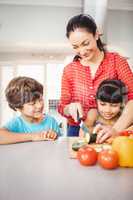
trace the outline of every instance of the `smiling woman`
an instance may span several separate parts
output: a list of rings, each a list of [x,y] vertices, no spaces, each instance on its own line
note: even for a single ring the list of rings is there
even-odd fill
[[[86,119],[87,113],[90,109],[97,107],[95,99],[97,89],[99,85],[103,80],[108,79],[119,79],[124,82],[128,90],[128,100],[133,100],[133,74],[125,58],[114,52],[109,52],[104,48],[104,44],[102,43],[98,29],[96,24],[94,20],[90,15],[85,14],[81,14],[75,16],[70,19],[67,25],[66,30],[66,35],[76,54],[73,61],[64,68],[62,79],[61,94],[60,103],[58,108],[60,113],[67,118],[68,124],[68,136],[79,136],[79,125],[82,118],[83,122]],[[117,126],[114,125],[116,131],[120,131],[120,126],[122,129],[127,127],[132,121],[132,117],[128,117],[125,121],[125,115],[122,115],[121,121],[118,120]],[[124,113],[128,113],[128,116],[132,116],[131,110],[125,106],[126,112]],[[104,138],[105,139],[115,132],[112,129],[110,133],[108,132]],[[128,107],[132,108],[133,101],[130,102]],[[121,126],[122,122],[123,126]]]

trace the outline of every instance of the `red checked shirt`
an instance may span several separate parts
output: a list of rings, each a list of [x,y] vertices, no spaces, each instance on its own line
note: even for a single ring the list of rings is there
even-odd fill
[[[71,125],[76,125],[76,124],[71,117],[68,117],[63,114],[64,107],[68,104],[72,103],[73,102],[80,102],[83,108],[84,114],[84,120],[86,116],[88,111],[88,110],[92,108],[96,108],[96,104],[95,97],[97,89],[99,85],[103,80],[108,79],[118,79],[122,80],[125,84],[128,90],[128,100],[133,99],[133,73],[130,68],[125,58],[122,57],[116,53],[106,52],[103,60],[99,66],[96,72],[95,77],[92,78],[91,75],[90,67],[88,66],[84,66],[79,62],[81,61],[75,61],[66,66],[63,73],[62,80],[61,97],[58,108],[59,113],[68,118],[68,123]]]

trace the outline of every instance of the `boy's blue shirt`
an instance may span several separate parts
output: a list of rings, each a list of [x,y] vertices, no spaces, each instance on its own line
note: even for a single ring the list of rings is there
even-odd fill
[[[51,130],[55,131],[58,135],[58,136],[62,136],[61,135],[60,129],[56,120],[52,117],[48,115],[44,115],[44,119],[39,123],[32,123],[28,122],[23,118],[21,117],[23,116],[17,116],[15,117],[4,125],[3,127],[7,129],[12,132],[19,133],[34,133],[38,132],[47,131],[51,129]]]

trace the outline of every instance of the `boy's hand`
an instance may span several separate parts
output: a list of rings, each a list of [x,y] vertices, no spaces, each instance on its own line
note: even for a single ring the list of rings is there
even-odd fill
[[[38,141],[51,140],[55,140],[57,138],[57,134],[53,131],[51,130],[47,130],[49,131],[40,132],[42,133],[37,133],[32,135],[32,141]]]
[[[55,140],[57,138],[57,134],[53,131],[52,130],[48,130],[45,135],[46,138],[50,140]]]

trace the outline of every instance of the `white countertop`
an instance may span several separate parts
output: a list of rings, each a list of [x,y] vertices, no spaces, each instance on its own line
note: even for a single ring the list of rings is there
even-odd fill
[[[0,200],[133,200],[133,168],[120,168],[113,170],[106,170],[101,168],[98,164],[94,166],[89,167],[85,167],[81,166],[77,160],[69,158],[68,149],[68,143],[62,139],[55,142],[36,142],[7,145],[0,146]]]

